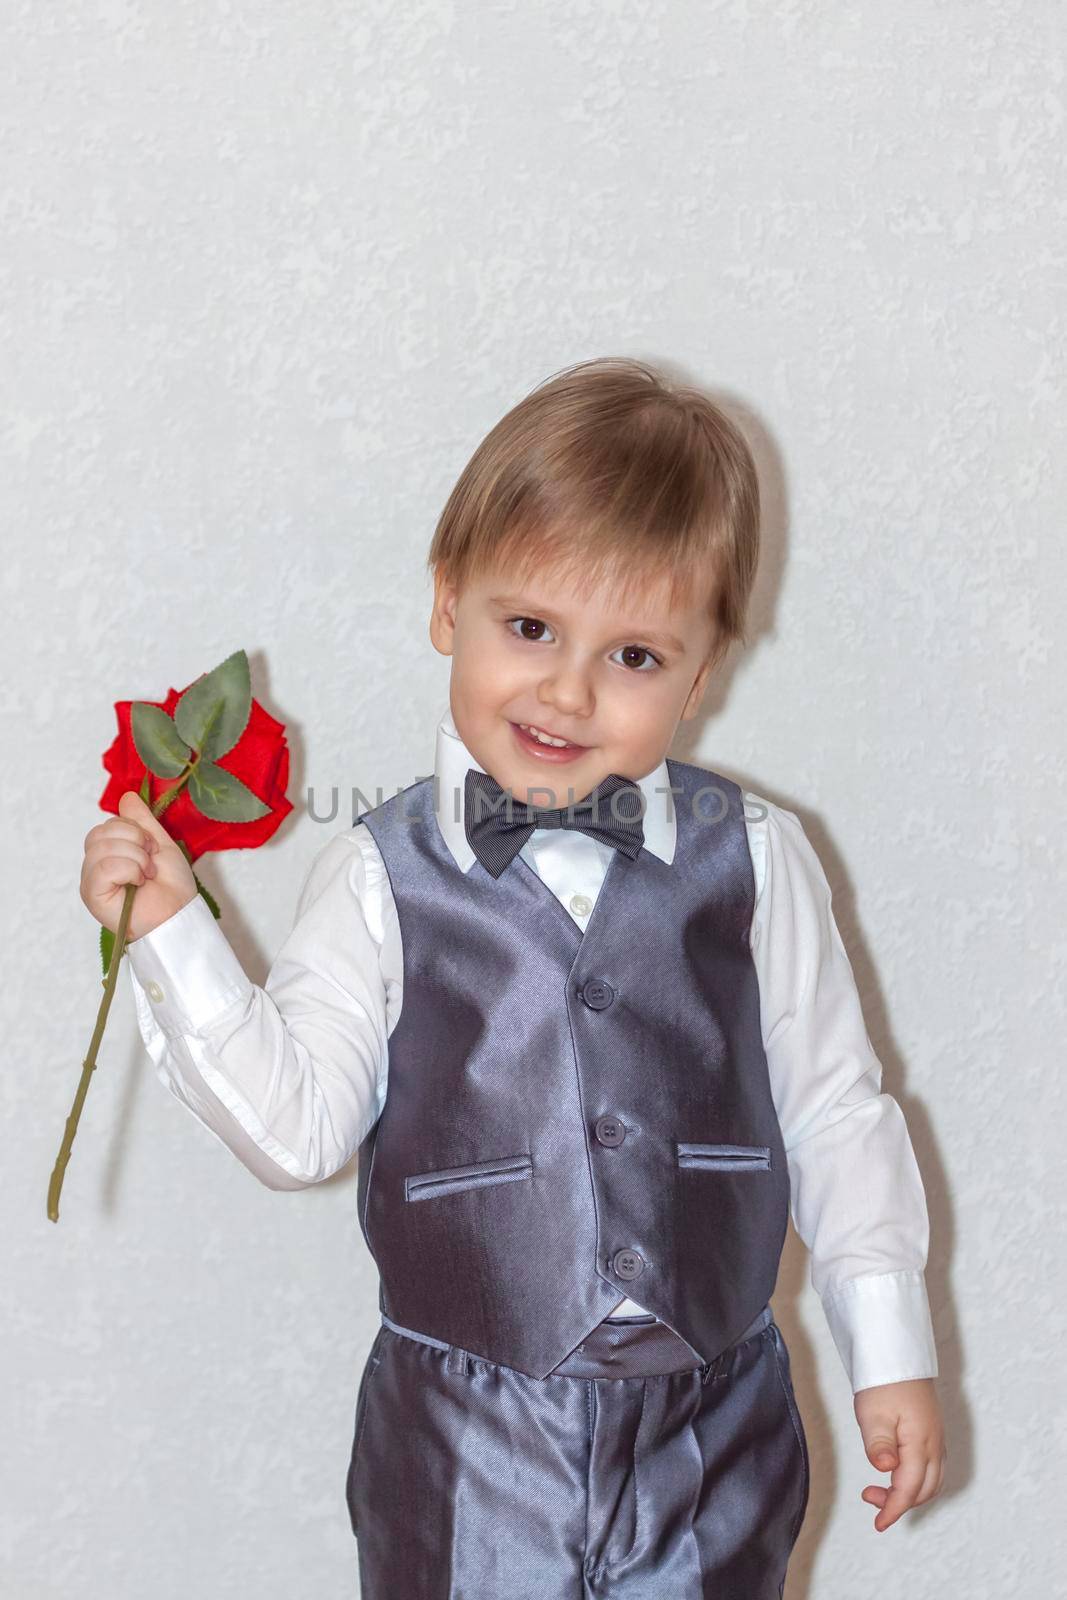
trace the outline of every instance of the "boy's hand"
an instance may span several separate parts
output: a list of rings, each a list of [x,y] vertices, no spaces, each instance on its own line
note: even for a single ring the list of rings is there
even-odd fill
[[[868,1459],[876,1469],[891,1472],[891,1486],[869,1485],[860,1492],[863,1500],[880,1508],[874,1522],[875,1531],[884,1531],[906,1511],[933,1498],[941,1489],[946,1458],[941,1410],[933,1378],[923,1378],[867,1387],[854,1393],[854,1407]]]
[[[127,944],[156,928],[197,896],[199,892],[188,860],[135,790],[128,790],[119,798],[119,814],[91,828],[85,838],[80,885],[80,897],[94,917],[113,933],[117,932],[126,885],[137,884],[127,929]]]

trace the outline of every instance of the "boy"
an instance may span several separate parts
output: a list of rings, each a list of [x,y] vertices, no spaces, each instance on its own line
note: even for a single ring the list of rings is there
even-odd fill
[[[346,1491],[366,1600],[564,1600],[580,1593],[646,1600],[779,1596],[808,1500],[809,1462],[783,1338],[769,1306],[790,1207],[851,1384],[867,1458],[893,1481],[863,1489],[880,1531],[940,1490],[944,1455],[924,1276],[928,1227],[923,1189],[903,1117],[881,1084],[823,873],[796,817],[710,770],[666,757],[679,723],[695,716],[712,670],[742,629],[758,551],[758,485],[745,441],[716,407],[636,361],[581,362],[526,396],[484,439],[451,494],[431,544],[433,646],[452,658],[449,709],[438,726],[436,772],[377,805],[315,858],[294,926],[262,990],[249,982],[166,833],[132,791],[87,839],[82,898],[114,926],[126,881],[136,881],[129,952],[140,1026],[161,1079],[272,1188],[302,1187],[341,1169],[358,1147],[358,1219],[379,1270],[381,1321],[360,1384]]]

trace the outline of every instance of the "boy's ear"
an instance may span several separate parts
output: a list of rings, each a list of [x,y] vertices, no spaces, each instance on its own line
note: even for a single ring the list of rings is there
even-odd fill
[[[432,643],[439,653],[450,656],[453,652],[453,639],[455,628],[455,610],[458,597],[458,589],[440,564],[434,571],[434,597],[429,628]]]

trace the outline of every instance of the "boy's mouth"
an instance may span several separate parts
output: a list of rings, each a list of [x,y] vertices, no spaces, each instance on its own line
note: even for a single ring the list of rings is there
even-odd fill
[[[552,762],[559,762],[575,759],[586,751],[587,747],[569,741],[559,742],[560,736],[534,726],[511,722],[512,730],[518,744],[524,752],[536,755],[540,759]]]

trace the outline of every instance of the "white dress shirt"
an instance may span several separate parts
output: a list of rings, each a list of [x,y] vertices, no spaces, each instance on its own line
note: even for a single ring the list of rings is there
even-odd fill
[[[202,895],[127,948],[139,1028],[160,1080],[270,1189],[297,1189],[322,1181],[345,1166],[382,1112],[388,1088],[388,1041],[402,1007],[403,961],[397,913],[384,863],[368,826],[361,823],[332,837],[313,859],[299,895],[295,923],[261,988],[250,981]],[[762,1032],[770,1084],[788,1158],[791,1220],[811,1255],[811,1279],[854,1392],[867,1386],[938,1374],[937,1358],[924,1275],[930,1233],[924,1191],[902,1110],[880,1087],[882,1069],[867,1034],[853,975],[832,911],[829,884],[796,815],[749,791],[743,793],[756,894],[750,941],[759,987]],[[589,922],[613,849],[576,830],[535,829],[521,854],[582,929]],[[477,860],[463,829],[463,792],[466,769],[484,770],[463,745],[447,708],[436,732],[435,809],[442,836],[463,872]],[[666,761],[638,782],[645,799],[644,846],[669,864],[673,857],[676,826]],[[646,1309],[624,1297],[612,1316]]]

